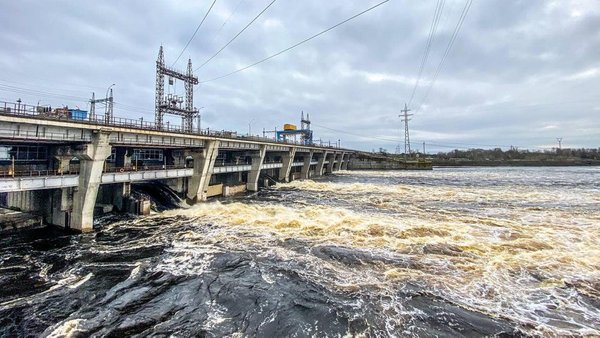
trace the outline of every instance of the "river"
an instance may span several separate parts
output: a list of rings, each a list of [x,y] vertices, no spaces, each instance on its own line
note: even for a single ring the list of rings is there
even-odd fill
[[[0,336],[114,336],[303,337],[476,336],[489,335],[524,336],[600,335],[600,167],[562,167],[558,168],[436,168],[432,171],[347,171],[316,180],[297,181],[238,198],[218,200],[138,218],[124,217],[105,220],[98,232],[80,235],[67,234],[50,228],[9,235],[0,239]]]

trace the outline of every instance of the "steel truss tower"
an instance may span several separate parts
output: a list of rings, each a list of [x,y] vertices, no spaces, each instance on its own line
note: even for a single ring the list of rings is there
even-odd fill
[[[156,64],[156,85],[155,108],[155,123],[159,129],[163,129],[163,115],[168,114],[177,115],[182,117],[183,130],[186,132],[193,132],[193,118],[198,115],[199,111],[194,107],[193,98],[194,85],[199,83],[198,78],[193,76],[191,59],[188,60],[187,73],[177,71],[166,66],[164,60],[163,47],[161,46],[159,50],[158,58]],[[170,80],[173,78],[178,79],[184,82],[185,92],[185,99],[176,95],[171,95],[165,96],[164,87],[165,76],[168,76]],[[184,103],[183,107],[180,105]]]
[[[407,104],[405,102],[405,106],[403,110],[400,111],[404,114],[398,116],[402,117],[402,122],[404,122],[405,130],[404,134],[405,138],[405,147],[404,154],[405,152],[405,157],[409,156],[411,151],[410,147],[409,128],[408,126],[409,116],[412,116],[414,114],[408,114],[409,111],[412,111],[407,108]]]

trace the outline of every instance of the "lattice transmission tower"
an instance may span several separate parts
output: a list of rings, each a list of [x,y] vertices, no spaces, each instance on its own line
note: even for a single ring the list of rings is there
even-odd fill
[[[184,132],[192,132],[193,128],[193,118],[199,114],[199,110],[194,107],[193,98],[194,86],[199,83],[198,78],[193,75],[193,71],[191,59],[188,60],[187,72],[180,72],[166,66],[164,60],[163,47],[161,46],[159,50],[158,58],[156,64],[156,85],[155,108],[155,123],[159,129],[163,129],[163,118],[165,114],[177,115],[182,117],[182,124]],[[184,82],[185,92],[185,98],[172,94],[165,95],[165,76],[169,76],[169,83],[172,84],[174,79],[178,79]]]
[[[407,108],[407,104],[405,102],[405,106],[403,110],[400,111],[404,114],[398,116],[402,118],[402,120],[400,121],[404,122],[405,131],[404,132],[404,144],[405,142],[404,149],[404,156],[407,157],[411,152],[410,146],[409,129],[408,125],[409,117],[413,115],[414,114],[408,114],[409,111],[412,111]]]

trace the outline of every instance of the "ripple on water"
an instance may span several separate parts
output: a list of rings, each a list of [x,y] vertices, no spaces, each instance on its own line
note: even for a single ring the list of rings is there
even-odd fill
[[[0,293],[0,335],[22,335],[26,332],[52,336],[123,335],[232,336],[351,335],[382,336],[424,335],[471,336],[524,333],[546,335],[600,335],[600,234],[598,210],[598,172],[574,169],[447,169],[430,172],[352,172],[316,181],[298,181],[265,190],[249,198],[201,204],[186,210],[174,210],[136,220],[129,219],[109,224],[99,234],[2,239],[0,254],[0,284],[3,290],[14,290],[15,296]],[[36,287],[14,285],[20,281]]]

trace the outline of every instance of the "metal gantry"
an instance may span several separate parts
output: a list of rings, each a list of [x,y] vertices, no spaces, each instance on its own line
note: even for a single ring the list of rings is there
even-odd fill
[[[92,98],[90,101],[90,109],[89,120],[96,120],[96,103],[105,103],[105,112],[104,117],[105,123],[110,124],[113,120],[113,101],[114,103],[113,94],[113,90],[109,87],[107,93],[107,97],[102,99],[96,99],[94,91],[92,94]]]
[[[194,107],[193,98],[194,85],[199,83],[198,78],[193,75],[193,71],[191,59],[188,60],[187,73],[180,72],[166,66],[164,59],[163,48],[161,45],[156,65],[156,85],[155,108],[155,122],[158,128],[163,128],[163,118],[165,114],[177,115],[182,117],[183,130],[189,133],[193,131],[193,118],[198,115],[199,111]],[[185,92],[185,99],[179,96],[170,94],[165,96],[165,76],[169,77],[170,84],[172,84],[172,79],[178,79],[184,82]]]

